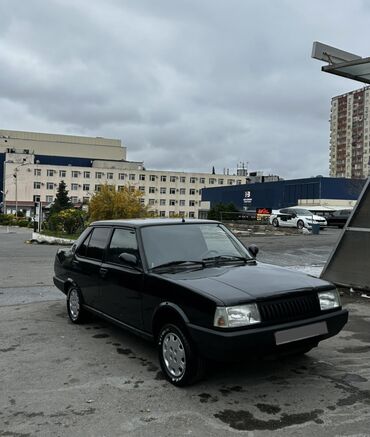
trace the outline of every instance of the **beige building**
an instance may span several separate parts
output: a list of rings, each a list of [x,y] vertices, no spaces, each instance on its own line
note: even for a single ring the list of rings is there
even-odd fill
[[[142,162],[91,160],[91,166],[62,165],[44,164],[38,161],[34,153],[22,153],[15,151],[9,151],[5,154],[4,169],[5,208],[8,213],[23,210],[30,216],[34,202],[40,201],[46,206],[54,201],[58,186],[62,180],[66,183],[72,202],[76,204],[86,204],[94,193],[105,183],[115,185],[117,190],[128,185],[137,189],[143,193],[142,202],[149,206],[156,215],[163,217],[170,217],[176,215],[187,217],[198,217],[202,188],[226,185],[235,185],[245,183],[246,177],[223,174],[195,173],[149,170],[145,169]]]
[[[370,87],[366,87],[333,98],[331,104],[330,129],[330,156],[329,161],[330,176],[334,177],[357,178],[365,178],[369,176],[370,141],[369,124],[370,98]]]

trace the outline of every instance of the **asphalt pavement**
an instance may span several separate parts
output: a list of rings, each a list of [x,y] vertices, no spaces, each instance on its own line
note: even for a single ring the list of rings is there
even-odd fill
[[[243,364],[213,365],[204,381],[185,389],[175,388],[165,381],[159,369],[155,348],[151,344],[101,320],[93,318],[86,325],[76,326],[68,322],[63,295],[52,286],[52,269],[56,246],[24,244],[30,236],[29,230],[15,229],[9,234],[4,227],[0,230],[0,436],[183,436],[232,436],[236,435],[259,436],[370,436],[370,303],[365,299],[343,296],[343,302],[350,312],[350,321],[339,335],[325,342],[304,356],[273,360],[253,361]],[[244,244],[256,243],[260,248],[259,260],[292,267],[323,266],[339,235],[337,230],[327,230],[318,236],[250,237]]]

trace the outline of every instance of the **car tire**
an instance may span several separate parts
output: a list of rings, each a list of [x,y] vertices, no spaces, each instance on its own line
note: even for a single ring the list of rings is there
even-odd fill
[[[305,227],[304,222],[302,220],[298,220],[297,225],[297,229],[301,230],[302,229]]]
[[[277,218],[274,218],[272,221],[272,225],[275,227],[279,227],[279,222]]]
[[[70,321],[75,324],[79,324],[83,323],[86,319],[86,312],[82,306],[82,298],[81,293],[77,287],[71,286],[68,291],[67,298],[67,311]]]
[[[167,323],[160,329],[158,337],[158,352],[160,365],[163,373],[167,380],[177,387],[182,387],[190,385],[194,383],[203,377],[205,368],[205,363],[204,358],[200,357],[188,336],[184,328],[178,323]]]

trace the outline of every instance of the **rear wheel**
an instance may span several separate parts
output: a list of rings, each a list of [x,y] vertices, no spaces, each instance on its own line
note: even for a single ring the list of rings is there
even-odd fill
[[[274,227],[278,227],[279,226],[279,222],[277,218],[275,218],[272,220],[272,224]]]
[[[86,311],[82,307],[82,301],[81,294],[77,287],[71,286],[68,291],[67,298],[67,309],[68,315],[72,323],[79,324],[85,322]]]
[[[304,222],[301,220],[300,219],[297,223],[297,228],[299,229],[303,229],[304,227]]]
[[[163,372],[167,380],[176,386],[181,387],[190,385],[200,379],[204,373],[204,360],[198,354],[187,335],[185,329],[179,324],[170,323],[164,325],[160,330],[158,338],[158,347],[159,361]]]

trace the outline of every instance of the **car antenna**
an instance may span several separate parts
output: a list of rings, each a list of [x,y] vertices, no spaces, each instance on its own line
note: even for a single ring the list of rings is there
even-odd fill
[[[182,218],[182,223],[185,223],[185,218]]]

